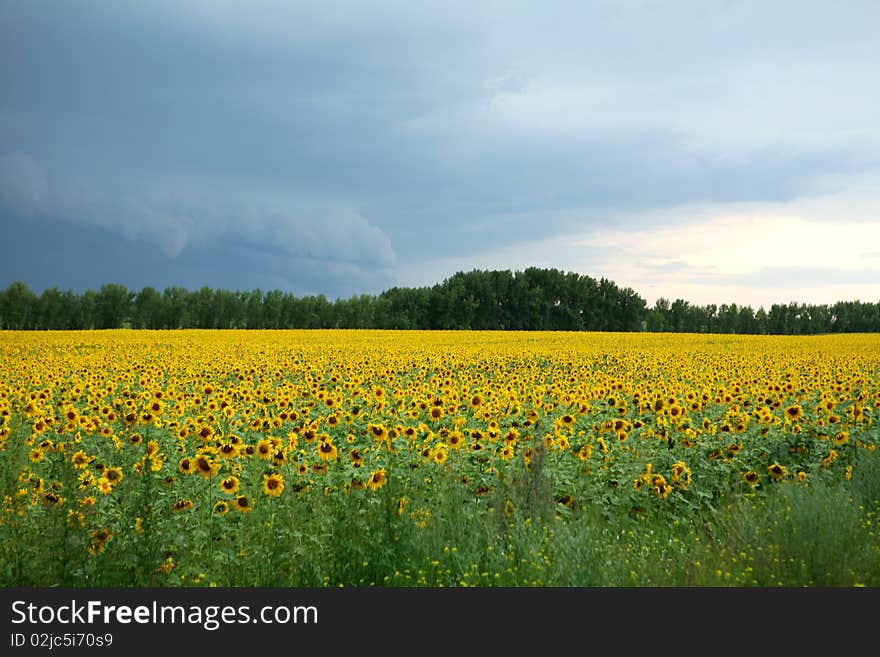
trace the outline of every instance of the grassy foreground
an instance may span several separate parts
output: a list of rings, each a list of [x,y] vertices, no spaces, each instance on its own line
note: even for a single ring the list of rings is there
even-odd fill
[[[880,335],[790,337],[646,334],[341,331],[129,331],[0,333],[0,487],[0,585],[22,586],[880,586],[880,462],[876,416],[880,407]]]

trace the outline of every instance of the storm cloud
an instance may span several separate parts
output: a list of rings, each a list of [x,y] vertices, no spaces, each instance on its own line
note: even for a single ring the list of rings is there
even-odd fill
[[[614,229],[635,235],[656,229],[687,231],[748,204],[764,204],[812,223],[861,222],[874,231],[880,174],[880,93],[872,83],[880,58],[874,32],[880,9],[874,1],[806,5],[794,2],[425,2],[141,2],[12,0],[0,6],[0,216],[16,257],[0,262],[0,286],[19,278],[33,285],[96,287],[112,272],[108,239],[138,254],[113,278],[128,285],[226,286],[231,267],[236,289],[275,288],[340,296],[436,282],[461,269],[554,266],[596,277],[628,276],[601,247],[583,247]],[[60,258],[38,270],[37,235],[51,241],[46,231],[55,231],[78,249],[77,265]],[[639,271],[664,263],[630,250]],[[714,283],[697,272],[681,292]],[[649,296],[636,275],[620,281]]]

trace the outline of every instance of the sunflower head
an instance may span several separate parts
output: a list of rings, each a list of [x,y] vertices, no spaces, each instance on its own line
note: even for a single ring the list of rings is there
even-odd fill
[[[283,476],[279,473],[264,474],[263,490],[264,494],[274,497],[280,496],[284,489],[284,481]]]
[[[768,472],[770,476],[777,480],[782,478],[786,475],[787,471],[785,467],[778,463],[772,463],[768,468]]]
[[[757,472],[750,470],[743,474],[743,479],[749,486],[753,487],[757,485],[760,481],[760,477]]]
[[[234,475],[230,475],[222,480],[219,485],[222,490],[227,493],[233,494],[237,492],[239,488],[240,484],[240,480]]]
[[[368,481],[367,482],[368,489],[375,491],[383,487],[387,482],[387,472],[383,467],[377,470],[372,472]]]
[[[217,472],[219,468],[207,455],[200,455],[195,458],[194,462],[195,470],[204,477],[208,479],[214,476]]]
[[[338,456],[338,451],[336,447],[330,439],[320,441],[318,448],[318,457],[324,460],[335,460]]]

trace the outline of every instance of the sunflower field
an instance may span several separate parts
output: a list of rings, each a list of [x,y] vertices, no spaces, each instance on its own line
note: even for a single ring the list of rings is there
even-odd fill
[[[778,336],[555,332],[320,330],[101,331],[1,332],[0,337],[0,584],[16,586],[880,586],[880,335]]]

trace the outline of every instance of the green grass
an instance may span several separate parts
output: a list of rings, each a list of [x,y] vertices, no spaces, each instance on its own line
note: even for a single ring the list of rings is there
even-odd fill
[[[530,468],[511,467],[510,476],[484,495],[474,496],[472,486],[463,486],[456,468],[437,468],[434,475],[401,467],[390,470],[387,483],[378,490],[327,490],[317,487],[286,491],[282,498],[260,497],[250,513],[213,514],[212,504],[222,496],[214,481],[207,487],[196,474],[190,483],[170,482],[162,474],[127,475],[117,489],[91,507],[77,506],[75,474],[61,454],[45,456],[57,462],[40,462],[45,480],[61,482],[62,506],[28,505],[19,473],[28,466],[28,452],[9,443],[0,467],[4,500],[0,539],[0,586],[255,586],[326,587],[413,586],[704,587],[827,587],[880,586],[880,459],[875,452],[861,452],[851,479],[776,482],[754,491],[732,491],[688,512],[657,504],[638,513],[600,503],[566,507],[554,500],[550,468],[539,451]],[[106,526],[113,534],[101,550],[93,550],[92,526]],[[193,508],[175,512],[169,507],[190,489]],[[86,527],[71,521],[70,513],[81,509],[86,516]],[[164,573],[160,567],[169,556],[175,565]]]

